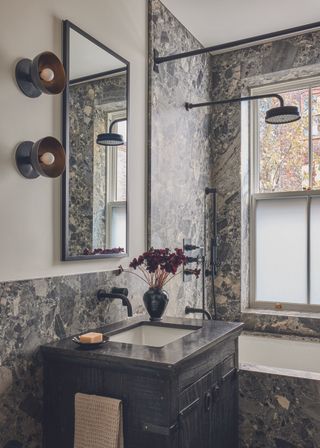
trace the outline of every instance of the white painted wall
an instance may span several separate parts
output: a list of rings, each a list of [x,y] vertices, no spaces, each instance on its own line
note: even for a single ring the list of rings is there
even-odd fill
[[[303,25],[320,21],[319,0],[307,0],[303,1],[291,0],[240,0],[161,0],[164,4],[190,31],[204,46],[210,46],[228,42]]]
[[[0,11],[0,281],[26,279],[114,269],[120,262],[124,264],[126,260],[92,260],[76,262],[60,262],[60,187],[61,179],[54,180],[41,177],[35,180],[28,180],[19,175],[15,167],[14,155],[17,144],[24,140],[36,140],[49,134],[61,139],[61,96],[52,97],[44,95],[37,99],[26,98],[15,85],[14,73],[15,63],[22,57],[32,58],[43,50],[50,50],[61,56],[62,39],[61,34],[61,20],[68,19],[131,62],[129,176],[130,256],[137,255],[145,246],[145,175],[147,60],[147,0],[27,0],[1,0]]]

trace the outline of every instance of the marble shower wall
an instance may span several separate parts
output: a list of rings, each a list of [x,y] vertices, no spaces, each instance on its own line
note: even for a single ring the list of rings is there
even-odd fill
[[[244,320],[247,324],[247,329],[258,331],[269,331],[284,334],[308,335],[320,337],[320,327],[317,321],[307,316],[301,319],[298,314],[289,318],[280,313],[263,313],[259,316],[247,313],[241,314],[241,294],[246,301],[248,294],[248,259],[246,255],[248,248],[248,177],[247,166],[249,150],[245,134],[241,132],[241,106],[237,104],[215,106],[212,112],[212,126],[213,180],[218,192],[218,226],[220,249],[219,257],[220,266],[216,282],[216,287],[219,318],[230,320]],[[248,87],[313,75],[319,73],[320,55],[320,32],[314,32],[226,53],[213,56],[213,98],[220,99],[238,97],[248,92]]]
[[[134,310],[138,314],[144,312],[141,299],[145,288],[143,284],[125,275],[117,277],[111,272],[98,273],[13,282],[0,283],[0,323],[1,333],[0,358],[0,448],[41,448],[42,392],[42,366],[39,345],[104,325],[121,319],[126,318],[126,309],[122,307],[121,301],[105,302],[99,303],[96,298],[97,289],[104,288],[110,291],[113,286],[128,287]]]
[[[248,369],[240,370],[240,448],[320,448],[320,375],[317,379],[311,378],[303,378],[289,374],[266,373]]]
[[[81,255],[85,248],[104,248],[106,239],[106,206],[105,202],[106,194],[106,148],[96,143],[96,138],[99,133],[107,132],[107,113],[126,109],[126,74],[114,76],[73,85],[70,86],[70,165],[69,172],[70,176],[69,189],[70,198],[69,205],[69,253],[73,255]]]
[[[196,245],[203,245],[203,225],[204,189],[211,184],[212,155],[210,139],[211,123],[210,110],[198,109],[187,112],[184,106],[185,102],[196,102],[211,98],[212,75],[211,55],[203,55],[161,65],[157,74],[153,69],[153,50],[156,49],[162,55],[178,53],[202,46],[159,0],[150,0],[149,5],[149,157],[149,206],[150,210],[149,223],[150,244],[155,247],[182,247],[184,238],[191,238]],[[170,305],[170,314],[183,315],[185,305],[201,305],[201,282],[193,280],[184,284],[180,280],[167,286],[173,300]]]

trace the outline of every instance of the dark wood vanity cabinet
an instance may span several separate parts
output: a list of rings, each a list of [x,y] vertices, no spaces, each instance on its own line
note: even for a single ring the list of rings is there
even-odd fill
[[[216,367],[210,372],[190,386],[180,394],[179,401],[179,407],[180,409],[178,422],[179,430],[179,448],[233,448],[238,446],[238,373],[233,361],[234,357],[231,355],[227,360]]]
[[[227,332],[214,343],[209,344],[190,354],[182,340],[176,345],[175,350],[181,350],[179,363],[169,363],[165,351],[158,350],[160,359],[156,359],[156,350],[143,346],[143,357],[149,357],[149,362],[141,362],[138,348],[133,346],[125,356],[116,356],[98,351],[85,352],[77,350],[67,341],[43,347],[44,363],[44,448],[73,448],[74,426],[74,397],[76,392],[108,396],[123,400],[125,448],[238,448],[238,337],[241,330],[241,324],[231,324]],[[122,350],[128,350],[128,344],[119,344]],[[220,323],[216,323],[216,327],[220,327]]]

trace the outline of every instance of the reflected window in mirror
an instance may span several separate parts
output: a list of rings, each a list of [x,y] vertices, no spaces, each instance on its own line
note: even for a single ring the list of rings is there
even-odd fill
[[[67,160],[67,167],[64,179],[64,219],[63,260],[113,256],[124,256],[127,252],[127,158],[128,142],[127,133],[128,115],[129,63],[70,23],[65,21],[65,61],[69,80],[64,98],[64,123]],[[119,135],[119,144],[110,141],[110,133]]]

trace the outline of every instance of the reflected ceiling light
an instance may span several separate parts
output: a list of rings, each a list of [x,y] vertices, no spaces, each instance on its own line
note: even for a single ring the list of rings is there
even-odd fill
[[[66,77],[63,65],[57,56],[51,52],[43,52],[36,56],[32,61],[29,59],[22,59],[17,63],[15,73],[17,83],[21,91],[27,96],[33,98],[39,97],[41,93],[50,94],[59,94],[64,90],[66,83]]]
[[[266,94],[264,95],[260,95],[244,97],[215,101],[195,104],[191,103],[185,103],[185,107],[188,112],[191,109],[200,107],[230,103],[255,100],[267,98],[276,98],[280,101],[280,106],[273,108],[269,109],[266,113],[265,119],[266,123],[273,124],[284,124],[294,122],[301,118],[298,107],[294,106],[285,106],[283,97],[278,94]]]
[[[126,117],[122,119],[118,119],[113,121],[111,124],[109,128],[109,132],[107,133],[99,134],[97,137],[96,143],[100,145],[107,146],[120,146],[125,144],[124,137],[123,135],[116,133],[112,133],[112,129],[114,125],[120,122],[126,121]]]

